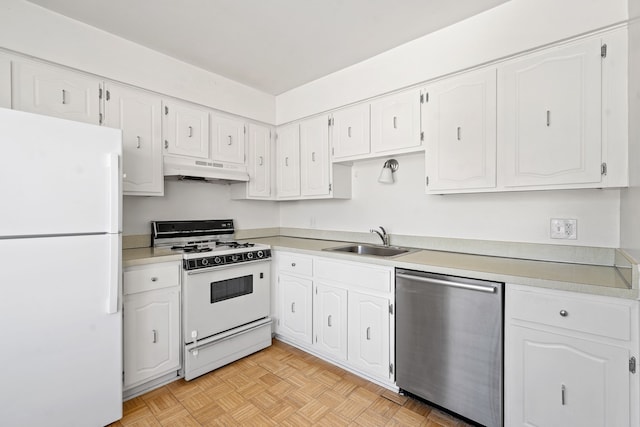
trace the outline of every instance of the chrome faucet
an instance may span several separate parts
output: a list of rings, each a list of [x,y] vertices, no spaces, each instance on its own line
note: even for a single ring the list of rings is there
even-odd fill
[[[382,241],[384,246],[390,246],[389,236],[386,231],[382,226],[378,226],[382,232],[382,233],[379,231],[375,229],[370,229],[370,232],[378,234]]]

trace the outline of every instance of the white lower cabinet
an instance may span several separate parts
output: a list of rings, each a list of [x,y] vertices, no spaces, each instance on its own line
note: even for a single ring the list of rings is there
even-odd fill
[[[277,270],[275,281],[276,311],[273,316],[276,320],[276,334],[282,339],[302,349],[380,384],[393,387],[395,378],[392,367],[395,359],[394,344],[394,318],[393,314],[394,290],[394,269],[390,267],[287,252],[277,251],[275,255]]]
[[[638,399],[638,373],[632,372],[631,365],[638,359],[638,302],[634,301],[507,285],[505,324],[505,426],[623,426],[638,425],[638,404],[630,405]]]
[[[130,389],[180,369],[180,263],[162,263],[125,269],[123,282],[124,294],[123,310],[124,316],[124,390]]]

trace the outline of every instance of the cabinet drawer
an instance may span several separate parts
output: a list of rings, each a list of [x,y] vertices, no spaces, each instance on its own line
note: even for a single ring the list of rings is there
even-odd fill
[[[315,263],[315,277],[319,279],[341,284],[350,288],[355,286],[370,290],[384,292],[386,293],[391,292],[391,288],[393,273],[393,268],[389,267],[373,266],[368,264],[344,262],[338,261],[332,259],[316,258]]]
[[[180,270],[179,263],[164,263],[150,266],[132,267],[124,271],[123,290],[125,295],[131,294],[169,287],[179,286],[180,282]]]
[[[290,253],[279,253],[278,256],[279,261],[278,265],[278,269],[283,272],[287,272],[301,275],[310,276],[313,274],[313,263],[311,257]]]
[[[615,303],[609,299],[598,301],[591,297],[556,295],[544,292],[533,292],[517,290],[512,290],[507,292],[506,304],[510,307],[511,318],[531,322],[622,340],[631,340],[631,306],[623,303]]]

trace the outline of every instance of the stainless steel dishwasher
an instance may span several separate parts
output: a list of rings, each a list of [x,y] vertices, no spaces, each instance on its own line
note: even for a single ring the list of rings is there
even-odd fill
[[[503,426],[503,284],[402,269],[396,269],[396,384],[401,389],[485,426]]]

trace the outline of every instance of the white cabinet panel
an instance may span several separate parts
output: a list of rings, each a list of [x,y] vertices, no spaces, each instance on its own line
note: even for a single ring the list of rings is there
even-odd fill
[[[164,192],[164,178],[162,172],[162,105],[161,98],[144,91],[117,84],[108,83],[105,87],[105,106],[104,125],[122,130],[123,152],[123,194],[128,195],[157,195],[162,196]]]
[[[370,105],[367,103],[334,112],[331,117],[331,133],[332,155],[333,160],[340,160],[370,154]]]
[[[212,161],[216,161],[243,164],[245,163],[245,134],[246,128],[244,122],[240,120],[221,116],[213,114],[211,120],[211,135]]]
[[[315,344],[319,350],[343,360],[347,360],[347,290],[321,283],[316,285],[314,299],[314,324]]]
[[[11,57],[0,53],[0,107],[5,108],[11,108]]]
[[[601,41],[597,38],[549,50],[506,63],[499,68],[499,98],[498,133],[504,153],[505,185],[511,187],[590,183],[601,182]]]
[[[356,292],[350,292],[348,304],[348,326],[349,332],[348,359],[356,368],[379,377],[390,378],[390,349],[389,345],[390,335],[390,326],[389,299]]]
[[[164,126],[165,154],[184,156],[194,158],[209,159],[209,112],[195,106],[175,101],[166,101],[163,103],[164,109]]]
[[[420,90],[411,90],[383,97],[371,103],[371,146],[374,153],[383,154],[387,152],[400,153],[420,150],[422,146],[421,138],[420,109]]]
[[[277,194],[278,198],[296,197],[300,196],[300,133],[299,124],[283,127],[278,130],[277,151]]]
[[[279,296],[281,301],[280,312],[280,319],[279,332],[286,336],[299,341],[310,344],[312,343],[312,280],[281,274],[279,277]]]
[[[424,120],[426,173],[428,180],[427,191],[490,188],[496,187],[496,72],[495,67],[466,74],[456,78],[447,79],[428,88],[428,101],[423,104],[423,114]]]
[[[94,124],[100,124],[100,101],[99,97],[100,83],[98,79],[76,72],[65,69],[26,60],[12,61],[12,108],[24,111]]]
[[[300,123],[300,150],[301,196],[307,196],[330,195],[330,190],[329,186],[330,180],[329,142],[328,120],[326,116],[320,116],[313,119],[307,120]]]
[[[271,188],[271,176],[272,172],[271,164],[272,160],[271,155],[271,130],[266,127],[254,124],[248,126],[249,132],[248,147],[249,151],[248,162],[248,167],[250,179],[248,186],[248,197],[268,198],[272,195]]]

